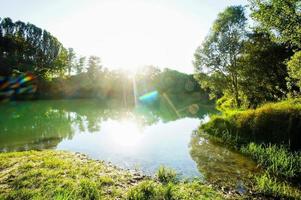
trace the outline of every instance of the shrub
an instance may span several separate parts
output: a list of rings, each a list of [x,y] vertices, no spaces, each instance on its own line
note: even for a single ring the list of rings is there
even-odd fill
[[[142,200],[157,199],[158,194],[160,190],[160,189],[156,183],[152,181],[145,181],[143,182],[142,182],[133,188],[128,192],[127,199],[130,200]]]
[[[158,170],[156,174],[157,179],[161,182],[161,183],[166,184],[170,182],[172,183],[176,183],[177,181],[177,174],[175,170],[161,166]]]
[[[266,104],[256,109],[251,109],[244,111],[229,111],[219,116],[214,116],[208,123],[201,125],[200,129],[211,135],[222,137],[225,133],[230,134],[232,138],[236,138],[237,145],[247,144],[251,142],[270,144],[269,143],[288,146],[292,150],[297,150],[301,149],[301,141],[299,138],[301,127],[301,99],[293,99],[281,102]]]

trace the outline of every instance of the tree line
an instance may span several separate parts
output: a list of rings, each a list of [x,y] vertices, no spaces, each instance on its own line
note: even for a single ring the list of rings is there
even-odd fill
[[[14,74],[18,74],[27,72],[31,72],[40,79],[50,79],[56,77],[64,77],[88,71],[92,74],[97,68],[101,68],[100,58],[95,56],[91,56],[87,59],[83,56],[77,56],[73,48],[66,48],[52,35],[47,31],[40,28],[30,23],[26,23],[19,21],[14,22],[9,18],[0,19],[0,75],[5,76],[10,76]]]
[[[272,101],[278,101],[290,97],[300,96],[301,78],[301,5],[300,0],[288,0],[284,1],[280,0],[249,0],[250,16],[253,21],[249,24],[245,12],[245,7],[241,6],[231,6],[226,8],[223,12],[219,13],[202,45],[198,47],[194,55],[195,77],[203,88],[209,91],[211,98],[218,99],[217,104],[222,108],[256,107],[261,104]]]
[[[102,99],[113,98],[130,103],[134,102],[133,95],[135,89],[138,96],[153,91],[172,94],[180,94],[196,92],[202,91],[193,77],[194,76],[168,69],[162,70],[153,66],[146,66],[131,75],[127,71],[121,70],[109,70],[103,67],[100,58],[96,56],[84,57],[86,56],[77,55],[73,48],[66,48],[52,35],[48,32],[32,24],[19,21],[14,22],[9,18],[0,19],[0,86],[6,85],[0,89],[8,96],[12,94],[18,98],[23,99],[25,95],[20,88],[16,89],[16,85],[23,87],[23,91],[31,91],[30,98],[37,98],[41,99],[66,98],[97,98]],[[35,77],[35,81],[22,82],[22,78],[26,81],[26,73],[30,72]],[[34,83],[37,90],[33,89],[29,90]],[[203,96],[207,98],[205,92],[201,92]]]

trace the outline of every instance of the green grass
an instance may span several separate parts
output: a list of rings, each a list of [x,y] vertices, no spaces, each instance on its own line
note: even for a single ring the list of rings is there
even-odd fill
[[[275,197],[294,198],[301,199],[301,193],[300,185],[301,179],[301,142],[299,138],[301,127],[301,99],[292,99],[281,102],[265,104],[256,109],[242,110],[227,110],[221,115],[216,115],[212,116],[209,122],[201,125],[198,131],[201,134],[207,134],[212,138],[231,147],[252,158],[261,166],[266,170],[265,174],[256,178],[254,184],[259,191],[267,195],[271,195]]]
[[[256,109],[251,109],[242,111],[240,110],[229,110],[220,115],[214,115],[209,122],[201,126],[202,130],[211,135],[223,138],[229,142],[233,142],[237,144],[247,144],[251,142],[259,143],[283,145],[286,146],[292,150],[301,150],[301,140],[299,140],[301,127],[301,99],[292,99],[276,103],[268,103]]]
[[[129,200],[204,200],[208,199],[209,200],[214,199],[216,200],[221,199],[225,199],[221,195],[217,195],[212,188],[203,185],[202,183],[195,181],[187,183],[181,183],[175,184],[170,182],[166,184],[163,184],[159,182],[149,181],[144,181],[130,190],[128,193],[127,198]]]
[[[250,143],[250,144],[241,148],[241,152],[252,157],[254,159],[262,166],[266,168],[268,172],[288,178],[300,177],[301,173],[301,152],[291,152],[287,150],[287,149],[283,147],[279,147],[275,145],[259,145],[254,143]]]
[[[162,200],[173,199],[223,199],[222,195],[210,187],[198,182],[174,182],[174,171],[162,167],[158,172],[158,178],[145,177],[138,174],[129,172],[104,163],[105,162],[92,160],[80,154],[76,154],[60,151],[47,150],[43,151],[35,151],[4,153],[0,153],[0,199],[3,200],[30,200],[50,199],[59,200],[75,200],[122,199],[158,199]],[[161,180],[164,184],[158,181]]]
[[[300,189],[291,186],[291,184],[285,181],[280,181],[278,180],[274,177],[270,175],[267,173],[263,174],[263,175],[255,177],[256,181],[256,186],[258,190],[266,194],[266,195],[270,195],[276,197],[276,198],[291,199],[301,199],[301,193]]]
[[[171,183],[169,182],[173,183],[176,183],[178,181],[177,176],[177,174],[175,170],[162,166],[157,170],[156,177],[158,180],[160,182],[164,184]]]
[[[0,153],[0,194],[2,194],[4,199],[79,199],[99,199],[113,197],[122,197],[124,192],[124,188],[129,188],[132,184],[134,176],[130,173],[107,165],[101,162],[94,162],[83,156],[73,154],[65,152],[47,151],[29,151],[31,152],[9,153]]]

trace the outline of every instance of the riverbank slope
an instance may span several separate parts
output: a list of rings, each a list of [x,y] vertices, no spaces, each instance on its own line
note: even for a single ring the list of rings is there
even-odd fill
[[[255,186],[257,190],[267,195],[271,195],[276,198],[293,199],[301,199],[301,187],[300,183],[301,179],[301,142],[300,138],[301,122],[301,99],[289,99],[289,100],[273,103],[264,104],[256,109],[242,110],[226,110],[220,115],[211,116],[210,121],[204,124],[199,127],[198,133],[208,135],[213,139],[239,151],[255,160],[261,166],[265,169],[265,174],[255,178]]]
[[[102,161],[92,160],[82,154],[60,151],[44,150],[42,151],[30,151],[6,153],[0,153],[0,199],[18,199],[22,200],[31,199],[54,199],[58,200],[79,199],[126,199],[130,200],[157,199],[223,199],[225,198],[221,193],[216,191],[212,188],[196,181],[186,182],[181,182],[175,179],[175,174],[169,170],[159,170],[156,178],[147,177],[135,172],[121,169]]]

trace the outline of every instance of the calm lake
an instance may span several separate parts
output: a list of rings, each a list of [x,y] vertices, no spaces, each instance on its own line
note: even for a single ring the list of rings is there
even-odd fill
[[[152,174],[161,165],[175,168],[182,176],[191,177],[197,176],[207,180],[213,180],[219,182],[232,180],[235,185],[257,171],[255,163],[239,154],[199,136],[193,132],[201,122],[208,119],[210,113],[216,112],[211,104],[190,103],[186,105],[169,103],[165,104],[161,103],[151,106],[141,105],[129,107],[121,106],[117,102],[101,103],[96,100],[49,100],[45,101],[11,102],[0,105],[0,151],[3,152],[38,149],[57,149],[83,153],[88,155],[92,158],[107,161],[124,168],[140,170],[147,174]]]

